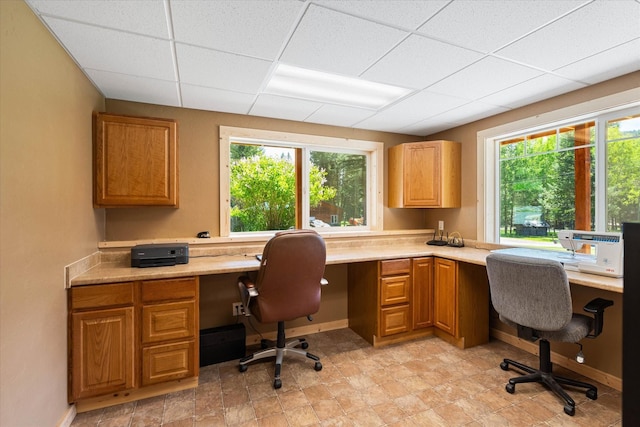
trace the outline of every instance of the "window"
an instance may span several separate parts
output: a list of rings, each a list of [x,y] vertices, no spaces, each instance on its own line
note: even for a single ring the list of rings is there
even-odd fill
[[[640,111],[636,108],[561,122],[553,126],[537,127],[529,130],[491,139],[488,144],[493,150],[494,162],[499,172],[495,178],[494,196],[494,213],[495,227],[492,241],[509,244],[542,247],[560,247],[555,242],[557,229],[570,229],[608,231],[620,231],[622,222],[640,220]]]
[[[314,228],[320,231],[376,230],[381,224],[381,209],[377,200],[382,180],[380,173],[383,143],[249,129],[220,127],[221,197],[221,237],[236,233],[262,232],[295,228]]]

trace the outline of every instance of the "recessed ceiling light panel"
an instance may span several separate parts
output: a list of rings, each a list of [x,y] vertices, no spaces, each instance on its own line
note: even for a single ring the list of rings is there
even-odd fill
[[[299,68],[283,64],[278,64],[264,92],[270,94],[361,108],[377,110],[409,94],[411,90],[404,88],[333,74]]]

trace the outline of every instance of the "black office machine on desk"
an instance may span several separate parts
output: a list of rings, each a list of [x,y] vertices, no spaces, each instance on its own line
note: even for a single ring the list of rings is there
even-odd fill
[[[171,266],[178,264],[188,264],[189,260],[189,248],[187,243],[173,243],[169,244],[149,244],[137,245],[131,249],[131,267],[148,267]]]

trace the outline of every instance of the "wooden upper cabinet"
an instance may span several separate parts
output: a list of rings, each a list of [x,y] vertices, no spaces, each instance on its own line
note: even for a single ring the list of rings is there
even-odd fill
[[[177,124],[174,120],[141,118],[98,113],[96,119],[94,178],[94,206],[99,207],[158,206],[178,206],[178,155]]]
[[[461,145],[456,142],[441,140],[399,144],[390,148],[388,152],[388,201],[389,207],[436,208],[453,208],[461,206]]]

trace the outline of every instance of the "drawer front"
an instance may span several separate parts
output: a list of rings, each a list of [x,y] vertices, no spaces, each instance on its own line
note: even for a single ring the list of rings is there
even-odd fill
[[[160,280],[146,281],[142,282],[142,299],[143,303],[180,300],[187,299],[195,299],[197,294],[198,286],[198,282],[196,277],[183,278]]]
[[[410,273],[411,263],[411,259],[397,259],[391,260],[380,261],[380,275],[383,276],[399,274],[406,274]]]
[[[409,275],[401,275],[399,276],[384,277],[380,279],[381,289],[380,302],[381,306],[386,306],[395,304],[408,303],[410,300],[410,293],[411,283]]]
[[[192,377],[197,375],[196,369],[198,356],[196,349],[195,340],[167,345],[160,345],[143,348],[142,386],[145,386],[163,382]]]
[[[84,286],[78,286],[70,288],[70,310],[76,310],[115,306],[133,305],[134,301],[134,286],[133,282],[125,282],[127,283],[107,284]]]
[[[410,315],[410,309],[408,304],[402,306],[386,308],[381,309],[380,324],[380,336],[382,337],[409,331]]]
[[[143,306],[142,313],[142,339],[143,343],[153,343],[163,341],[187,338],[191,338],[195,336],[196,323],[195,318],[196,313],[195,308],[195,302],[191,301],[187,302],[181,302]]]

